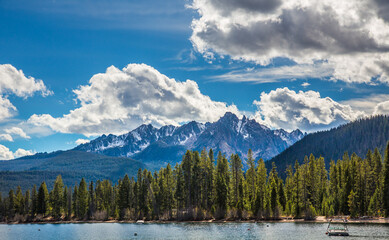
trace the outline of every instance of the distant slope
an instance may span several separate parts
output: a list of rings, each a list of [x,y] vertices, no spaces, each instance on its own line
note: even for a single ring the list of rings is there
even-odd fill
[[[126,174],[131,176],[135,176],[138,169],[147,167],[143,163],[129,158],[119,157],[113,157],[78,151],[59,151],[48,154],[39,154],[9,161],[0,161],[0,192],[4,192],[19,185],[24,189],[31,188],[34,184],[38,185],[44,180],[51,188],[51,184],[58,174],[62,175],[65,184],[71,186],[80,181],[82,177],[89,181],[95,181],[99,179],[109,179],[115,182]]]
[[[303,162],[305,154],[306,155],[314,154],[315,157],[324,156],[327,168],[331,159],[336,160],[340,159],[346,150],[350,155],[354,152],[361,157],[364,157],[369,149],[373,150],[377,146],[381,153],[382,153],[389,138],[389,116],[376,116],[368,118],[357,120],[330,130],[309,134],[266,163],[267,169],[271,168],[272,162],[275,162],[278,170],[283,176],[288,165],[294,165],[296,158],[300,164]]]

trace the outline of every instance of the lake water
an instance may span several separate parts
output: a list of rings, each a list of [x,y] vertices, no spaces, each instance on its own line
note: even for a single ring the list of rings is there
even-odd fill
[[[0,224],[0,239],[10,239],[14,240],[21,239],[51,239],[55,240],[62,239],[110,239],[115,240],[120,239],[278,239],[282,240],[305,239],[338,239],[343,237],[329,237],[325,235],[327,224],[323,223],[168,223],[164,224],[160,223],[141,224],[127,223],[86,223],[82,224],[18,224],[14,225]],[[348,224],[350,235],[347,239],[389,239],[389,225],[381,224]],[[137,232],[137,236],[133,235]]]

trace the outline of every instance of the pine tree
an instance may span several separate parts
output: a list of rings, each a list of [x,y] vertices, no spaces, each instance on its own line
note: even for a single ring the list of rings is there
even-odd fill
[[[87,213],[88,207],[88,194],[87,185],[84,178],[83,177],[79,185],[77,197],[78,207],[78,218],[83,219],[85,218]]]
[[[72,201],[73,205],[72,207],[74,215],[76,217],[77,217],[81,214],[79,214],[79,210],[78,193],[78,189],[77,184],[75,184],[72,197],[73,203]]]
[[[47,188],[47,186],[45,182],[42,182],[42,183],[39,188],[38,192],[37,205],[37,213],[42,215],[45,216],[49,208],[49,194]]]
[[[24,215],[24,197],[22,193],[21,187],[19,186],[18,185],[15,197],[15,212],[19,214]]]
[[[36,185],[34,185],[32,189],[31,200],[31,216],[34,217],[37,213],[38,198],[38,194],[36,189]]]
[[[214,154],[212,149],[210,149],[208,154],[207,165],[207,207],[208,211],[212,211],[212,207],[214,203],[215,190],[214,185],[214,164],[215,166],[214,159]]]
[[[93,219],[96,209],[96,198],[94,190],[94,186],[93,181],[91,181],[89,187],[89,192],[88,213],[88,219]]]
[[[24,198],[24,211],[23,211],[26,215],[30,214],[31,210],[31,202],[30,191],[28,190],[26,190]]]
[[[8,197],[8,204],[7,209],[8,207],[8,214],[7,214],[9,218],[13,218],[15,214],[15,198],[14,191],[12,188],[9,192]]]
[[[67,207],[65,208],[67,208],[66,219],[69,220],[71,219],[72,215],[72,209],[73,211],[72,206],[73,208],[72,201],[72,191],[71,187],[68,187],[66,203]]]
[[[217,212],[217,218],[224,218],[226,215],[227,210],[228,206],[228,192],[229,180],[228,161],[219,151],[217,159],[216,172],[216,201],[215,201]]]
[[[267,175],[267,170],[265,166],[264,160],[262,158],[258,160],[257,174],[257,179],[256,183],[257,189],[256,188],[255,207],[254,214],[257,218],[261,218],[263,216],[265,204],[266,181]]]
[[[185,154],[181,165],[184,179],[184,194],[182,195],[186,196],[185,208],[186,207],[188,208],[192,206],[192,186],[191,182],[192,178],[192,167],[193,169],[192,162],[192,155],[191,151],[188,150]]]
[[[254,211],[255,207],[256,189],[257,189],[256,182],[256,172],[255,168],[256,168],[255,164],[255,160],[254,160],[252,151],[250,148],[247,155],[247,163],[249,168],[246,173],[247,183],[247,187],[248,203],[251,211]]]
[[[176,164],[174,174],[175,174],[176,182],[175,192],[174,194],[176,201],[177,206],[176,206],[178,210],[182,210],[183,206],[184,208],[185,203],[184,188],[185,188],[184,184],[185,184],[184,180],[184,176],[182,172],[182,169],[180,165]]]
[[[129,200],[130,186],[130,180],[127,174],[126,174],[123,180],[120,182],[119,187],[118,205],[120,213],[120,218],[123,219],[126,211],[130,206]]]
[[[64,186],[61,175],[58,175],[54,183],[54,186],[52,192],[52,200],[53,216],[56,218],[60,218],[62,214],[63,204],[63,191]]]
[[[240,201],[241,197],[242,199],[243,193],[239,190],[244,188],[241,185],[243,184],[242,180],[243,176],[242,166],[243,168],[242,162],[240,158],[237,154],[231,156],[231,171],[232,175],[231,182],[232,183],[231,194],[233,195],[232,204],[231,202],[232,207],[239,209],[241,212],[242,208],[242,205]]]
[[[383,194],[382,198],[383,206],[385,217],[389,217],[389,143],[388,141],[387,146],[385,152],[384,162],[383,177]]]

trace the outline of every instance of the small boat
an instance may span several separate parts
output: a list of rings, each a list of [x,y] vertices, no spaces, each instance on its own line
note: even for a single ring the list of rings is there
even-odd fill
[[[333,219],[332,218],[329,222],[329,225],[328,225],[326,234],[329,236],[349,236],[349,234],[347,226],[347,222],[345,219],[341,219],[343,220],[343,224],[342,225],[338,224],[331,224]]]
[[[144,224],[144,220],[139,220],[135,223],[140,224]]]

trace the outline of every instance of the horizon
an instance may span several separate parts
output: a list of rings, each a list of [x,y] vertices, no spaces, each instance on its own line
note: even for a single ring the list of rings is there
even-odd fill
[[[0,2],[0,156],[0,160],[8,160],[35,153],[72,149],[82,141],[86,142],[104,134],[122,134],[133,130],[142,124],[151,124],[156,127],[167,125],[179,126],[190,121],[215,122],[227,112],[232,112],[240,118],[244,115],[271,129],[283,129],[290,132],[296,129],[309,133],[331,129],[355,120],[379,114],[389,115],[389,17],[381,10],[389,8],[389,4],[379,0],[342,3],[333,0],[319,1],[276,1],[268,6],[253,3],[230,1],[222,5],[216,0],[170,0],[160,3],[150,0],[140,2],[114,1],[35,1],[20,0]]]

